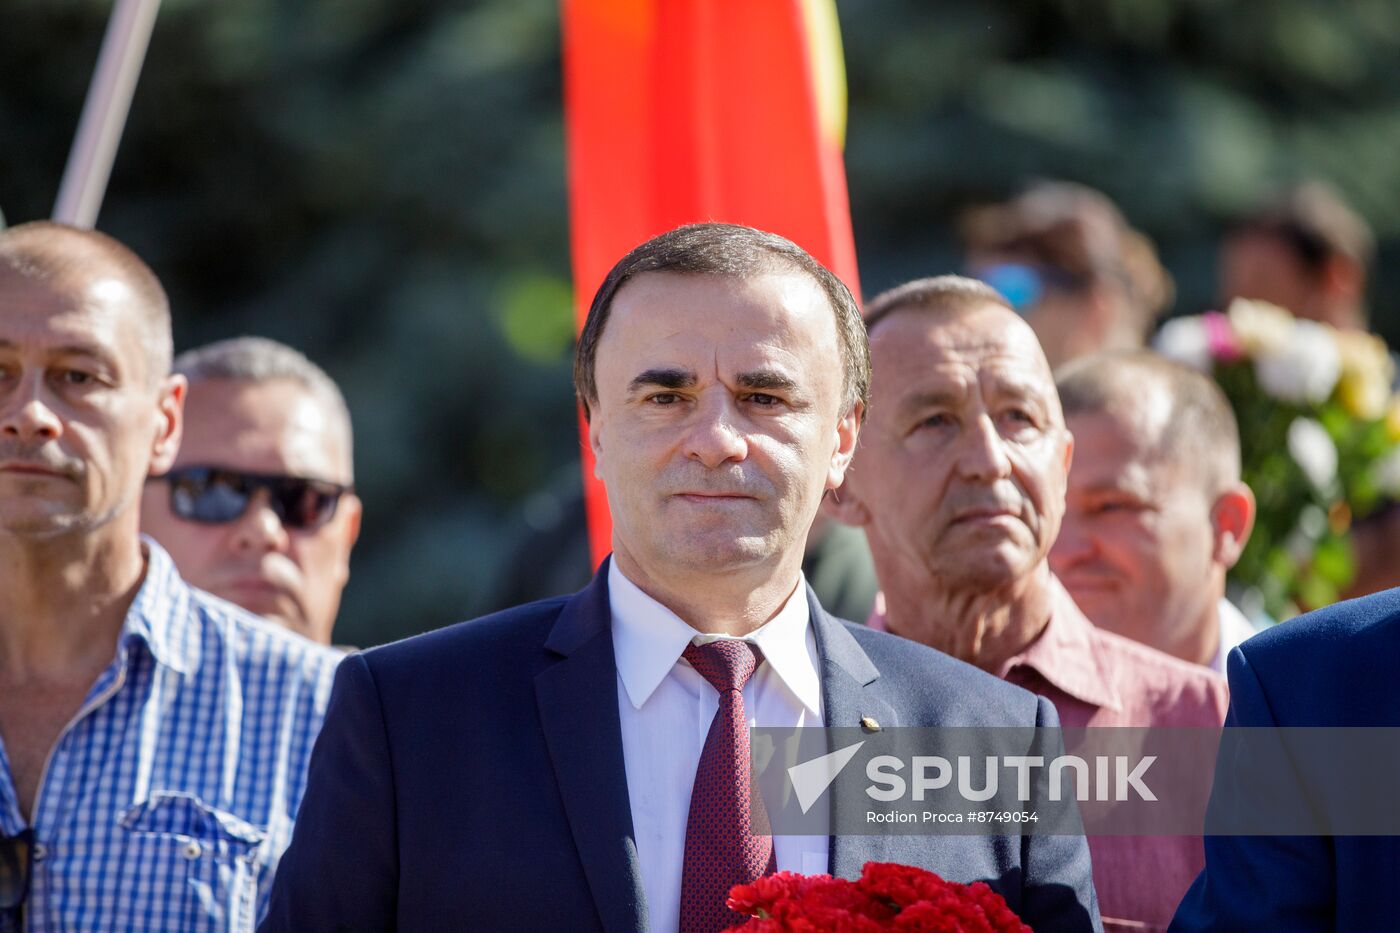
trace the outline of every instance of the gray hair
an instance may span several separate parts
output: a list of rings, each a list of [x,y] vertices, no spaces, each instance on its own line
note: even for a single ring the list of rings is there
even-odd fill
[[[344,434],[348,460],[353,447],[351,416],[343,394],[333,379],[321,368],[296,349],[271,339],[253,336],[243,336],[215,342],[183,352],[174,360],[173,370],[187,379],[192,386],[202,381],[219,379],[255,383],[283,380],[294,382],[316,395],[327,405],[333,419],[339,422]]]
[[[905,308],[916,308],[946,316],[956,316],[988,306],[1000,307],[1010,311],[1014,310],[1005,297],[994,288],[979,280],[957,275],[949,274],[910,281],[882,292],[866,304],[864,319],[867,331],[872,333],[878,323],[895,312]]]
[[[1131,405],[1144,397],[1144,387],[1155,380],[1169,395],[1171,407],[1158,444],[1161,458],[1196,472],[1210,496],[1218,495],[1241,479],[1241,449],[1237,418],[1224,392],[1209,376],[1147,350],[1109,351],[1069,362],[1054,375],[1065,416],[1100,414],[1125,405]]]

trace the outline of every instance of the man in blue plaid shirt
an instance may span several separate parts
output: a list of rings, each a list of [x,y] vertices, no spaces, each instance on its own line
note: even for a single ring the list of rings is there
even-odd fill
[[[105,235],[37,222],[0,232],[0,931],[251,930],[265,905],[277,859],[286,845],[304,787],[306,762],[321,724],[338,655],[184,584],[164,550],[138,533],[139,495],[147,476],[169,468],[180,440],[184,382],[170,373],[171,337],[168,302],[154,274],[130,251]]]

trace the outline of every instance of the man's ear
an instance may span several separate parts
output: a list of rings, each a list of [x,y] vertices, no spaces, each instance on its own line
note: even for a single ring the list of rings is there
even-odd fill
[[[170,469],[177,456],[183,430],[183,407],[188,388],[186,378],[182,375],[171,375],[164,380],[158,388],[156,417],[148,473],[154,476],[162,475]]]
[[[353,493],[348,493],[342,497],[339,508],[347,510],[343,533],[346,539],[346,554],[348,555],[357,541],[360,533],[363,510],[362,502],[358,496]]]
[[[1333,301],[1348,304],[1355,304],[1361,300],[1365,291],[1365,271],[1361,264],[1346,255],[1334,255],[1327,258],[1322,268],[1320,278],[1324,289]]]
[[[1229,570],[1239,559],[1246,545],[1253,526],[1256,512],[1255,498],[1248,486],[1242,483],[1237,483],[1218,496],[1212,508],[1211,515],[1214,536],[1213,559]]]
[[[834,447],[832,452],[826,485],[828,491],[836,490],[842,485],[855,453],[864,413],[864,403],[856,402],[848,413],[839,418],[834,431]]]
[[[870,512],[855,489],[860,485],[853,475],[855,468],[852,463],[858,442],[859,430],[864,414],[864,405],[858,402],[849,413],[837,425],[837,446],[832,457],[832,466],[827,477],[827,489],[820,507],[820,511],[844,524],[855,527],[866,526],[871,520]]]
[[[579,417],[584,419],[587,426],[587,432],[589,447],[594,460],[593,472],[595,479],[602,481],[601,466],[602,452],[601,448],[600,421],[595,410],[596,404],[591,407],[588,402],[580,399]]]

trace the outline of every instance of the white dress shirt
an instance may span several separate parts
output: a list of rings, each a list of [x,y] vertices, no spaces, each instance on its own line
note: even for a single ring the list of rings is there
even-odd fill
[[[1257,631],[1253,624],[1227,599],[1223,597],[1219,600],[1218,611],[1220,638],[1218,649],[1210,667],[1222,675],[1226,674],[1226,659],[1233,648],[1254,635]]]
[[[723,636],[702,635],[627,579],[613,560],[608,579],[623,751],[633,826],[651,932],[672,933],[678,929],[682,873],[690,799],[699,760],[718,705],[718,692],[680,656],[689,643],[703,644]],[[823,725],[818,658],[803,582],[799,584],[775,617],[745,638],[760,647],[764,660],[742,691],[749,726],[793,727]],[[774,836],[777,870],[819,874],[828,871],[828,836]]]

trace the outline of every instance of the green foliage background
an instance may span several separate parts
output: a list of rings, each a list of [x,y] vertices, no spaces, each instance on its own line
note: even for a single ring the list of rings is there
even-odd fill
[[[1273,619],[1282,621],[1310,608],[1324,607],[1338,600],[1355,578],[1356,561],[1348,532],[1354,520],[1369,516],[1384,499],[1374,473],[1377,463],[1394,448],[1385,419],[1368,420],[1352,415],[1336,393],[1320,404],[1292,404],[1272,398],[1260,387],[1253,361],[1217,362],[1212,373],[1230,400],[1241,428],[1241,464],[1243,478],[1256,493],[1258,515],[1247,545],[1232,573],[1232,582],[1258,590],[1241,601],[1254,611],[1253,600]],[[1315,486],[1288,450],[1289,426],[1299,417],[1312,419],[1322,427],[1337,449],[1337,475],[1323,487]]]
[[[178,348],[240,333],[263,333],[304,349],[344,385],[357,423],[357,478],[368,509],[337,636],[368,646],[488,610],[525,590],[549,591],[587,574],[579,540],[560,534],[521,568],[512,551],[559,526],[577,482],[577,443],[569,377],[571,327],[557,6],[543,0],[308,0],[165,0],[100,224],[146,257],[166,282],[175,304]],[[1158,244],[1179,285],[1178,311],[1195,312],[1212,304],[1213,254],[1222,223],[1274,186],[1308,173],[1334,182],[1376,227],[1383,249],[1372,299],[1377,326],[1395,344],[1400,325],[1391,315],[1400,278],[1400,3],[1379,0],[840,0],[851,94],[847,168],[865,293],[958,266],[950,221],[969,202],[998,196],[1030,176],[1070,177],[1103,188]],[[101,0],[7,0],[0,8],[0,207],[12,224],[50,212],[110,4]]]

